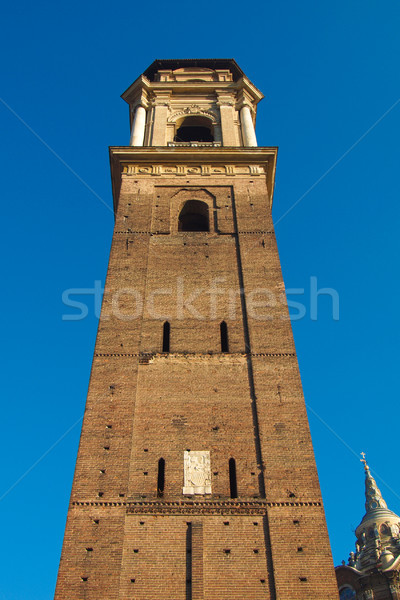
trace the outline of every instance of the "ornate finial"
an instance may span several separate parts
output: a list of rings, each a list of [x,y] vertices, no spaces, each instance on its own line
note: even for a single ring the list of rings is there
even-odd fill
[[[370,472],[370,470],[365,457],[366,456],[364,452],[361,452],[362,459],[359,460],[364,464],[365,476],[365,490],[366,500],[365,507],[367,512],[373,510],[377,508],[387,508],[386,503],[382,497],[382,495],[375,481]]]
[[[365,471],[369,471],[369,467],[366,460],[366,454],[363,452],[360,453],[360,454],[362,457],[362,459],[360,459],[360,463],[361,461],[364,465],[364,469]]]

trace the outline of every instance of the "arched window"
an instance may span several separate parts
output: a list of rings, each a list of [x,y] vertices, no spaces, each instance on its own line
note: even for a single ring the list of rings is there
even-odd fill
[[[179,216],[178,231],[209,231],[209,222],[208,205],[204,202],[197,200],[189,200],[184,205]]]
[[[165,460],[161,457],[158,462],[158,468],[157,489],[157,496],[159,497],[163,497],[164,493],[165,479]]]
[[[191,116],[184,119],[177,130],[174,139],[177,142],[190,142],[194,141],[203,142],[213,142],[214,138],[212,132],[212,124],[209,118],[198,116]]]
[[[340,600],[353,600],[356,598],[356,594],[355,590],[351,587],[347,585],[340,589],[340,590],[339,594]]]
[[[225,321],[222,321],[220,325],[220,329],[221,347],[221,352],[226,353],[230,352],[229,351],[228,336],[228,332],[227,325]]]
[[[237,489],[236,466],[235,458],[231,458],[229,461],[229,471],[230,493],[230,497],[233,498],[238,498]]]
[[[162,348],[162,352],[167,353],[171,352],[170,351],[170,325],[168,321],[166,321],[163,325],[163,337]]]

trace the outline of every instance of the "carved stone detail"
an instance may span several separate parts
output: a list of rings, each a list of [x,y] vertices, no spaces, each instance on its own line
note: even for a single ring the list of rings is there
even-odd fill
[[[210,456],[210,451],[184,451],[184,481],[183,494],[189,495],[200,494],[211,494],[211,479]]]
[[[209,165],[163,165],[159,164],[155,165],[124,165],[122,169],[122,174],[127,176],[142,175],[158,176],[163,175],[178,175],[182,176],[189,175],[200,175],[204,176],[215,175],[249,175],[256,176],[265,173],[268,168],[264,165],[223,165],[216,167]]]
[[[175,123],[177,119],[183,116],[198,115],[207,117],[212,120],[213,125],[219,123],[217,114],[211,109],[202,108],[198,105],[194,104],[190,106],[180,110],[174,111],[168,118],[168,123]]]

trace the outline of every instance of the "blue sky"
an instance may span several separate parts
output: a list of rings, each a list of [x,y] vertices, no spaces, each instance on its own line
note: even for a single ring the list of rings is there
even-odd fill
[[[286,2],[222,3],[199,6],[182,2],[117,4],[73,1],[8,4],[2,17],[0,43],[2,47],[0,121],[2,136],[2,280],[1,311],[3,384],[2,455],[0,502],[2,582],[0,600],[48,600],[53,596],[83,411],[97,326],[92,309],[82,322],[63,321],[62,291],[71,287],[93,287],[95,279],[104,282],[113,225],[108,146],[129,144],[128,108],[119,96],[155,58],[232,57],[266,96],[258,110],[257,134],[259,145],[280,146],[273,211],[286,288],[305,288],[305,306],[309,305],[310,277],[317,277],[318,286],[336,289],[340,299],[340,318],[333,321],[329,297],[319,299],[317,321],[307,315],[293,325],[335,564],[354,550],[354,530],[364,514],[363,473],[357,454],[364,450],[390,508],[400,514],[400,490],[397,464],[399,409],[398,398],[399,330],[398,307],[399,208],[398,145],[400,119],[399,52],[399,4],[391,1]]]

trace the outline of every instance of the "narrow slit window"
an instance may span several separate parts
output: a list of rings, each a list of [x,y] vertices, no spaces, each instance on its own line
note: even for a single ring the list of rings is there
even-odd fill
[[[157,490],[157,496],[159,497],[163,497],[164,493],[165,479],[165,460],[161,457],[158,462],[158,469]]]
[[[235,459],[231,458],[229,461],[229,473],[230,493],[230,497],[233,498],[238,498],[237,489],[236,464]]]
[[[163,335],[162,352],[167,353],[171,352],[170,351],[170,322],[166,321],[163,326]]]
[[[225,353],[229,353],[228,334],[228,330],[227,325],[225,321],[222,321],[220,325],[220,329],[221,347],[221,352]]]

